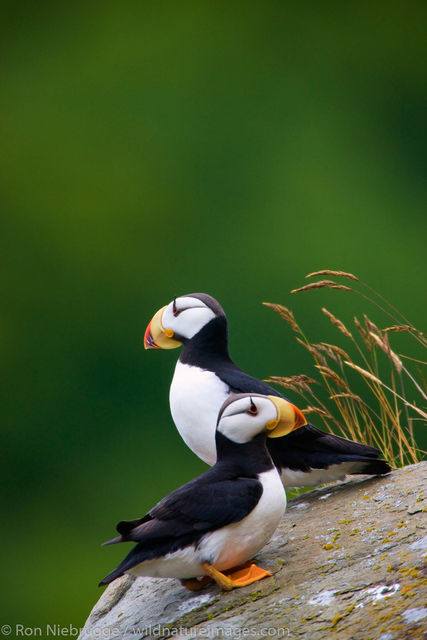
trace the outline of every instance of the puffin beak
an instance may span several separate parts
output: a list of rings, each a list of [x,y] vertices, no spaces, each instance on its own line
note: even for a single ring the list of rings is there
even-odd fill
[[[144,337],[144,345],[145,349],[152,349],[156,348],[167,349],[172,349],[182,345],[182,342],[175,339],[173,330],[169,329],[163,329],[162,320],[163,313],[166,308],[166,306],[156,312],[146,329]]]
[[[307,424],[307,421],[301,411],[295,406],[282,398],[274,396],[267,396],[276,407],[278,418],[270,421],[266,424],[266,428],[268,431],[268,437],[273,438],[281,437]]]

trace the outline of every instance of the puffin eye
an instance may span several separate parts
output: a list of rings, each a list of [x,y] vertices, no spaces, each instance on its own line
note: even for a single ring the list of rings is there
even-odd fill
[[[174,316],[177,316],[179,312],[178,311],[176,304],[176,299],[174,299],[173,302],[172,312]]]
[[[249,410],[248,408],[248,413],[252,415],[257,415],[258,411],[258,409],[254,403],[252,399],[251,400],[251,404]]]

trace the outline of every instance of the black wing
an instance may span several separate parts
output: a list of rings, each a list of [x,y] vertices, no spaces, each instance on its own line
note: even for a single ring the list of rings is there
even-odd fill
[[[287,399],[279,391],[272,387],[267,383],[247,374],[233,363],[227,363],[215,370],[216,375],[229,386],[232,392],[237,393],[259,393],[265,395],[271,395],[281,397]]]
[[[333,465],[349,463],[353,463],[351,474],[384,474],[392,470],[386,461],[379,459],[381,453],[377,448],[349,440],[330,433],[325,433],[313,425],[308,424],[283,437],[267,440],[269,451],[277,468],[308,472],[314,469],[325,469],[325,475],[321,482],[328,482],[331,478],[327,474],[327,469]],[[234,364],[222,366],[216,373],[235,393],[258,393],[283,397],[281,393],[266,383],[246,374]]]
[[[328,470],[329,466],[352,463],[350,474],[369,474],[373,475],[388,473],[391,469],[387,462],[378,458],[381,454],[379,450],[373,447],[346,439],[333,434],[323,432],[309,423],[284,437],[266,441],[274,462],[279,469],[290,469],[296,471],[308,472],[321,469],[326,470],[321,482],[326,482],[336,479],[335,475],[328,477]],[[305,483],[310,485],[309,479]]]
[[[129,541],[133,541],[138,543],[118,567],[99,584],[107,584],[121,575],[132,567],[144,561],[156,558],[183,548],[191,544],[197,544],[203,534],[241,520],[253,510],[262,495],[262,484],[255,478],[230,476],[226,478],[215,469],[211,469],[201,476],[181,487],[162,500],[145,516],[136,520],[119,522],[116,529],[121,535],[105,544]]]

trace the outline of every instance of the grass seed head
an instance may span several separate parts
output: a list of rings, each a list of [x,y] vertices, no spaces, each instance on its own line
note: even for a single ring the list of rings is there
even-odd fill
[[[323,354],[317,349],[312,345],[304,341],[299,338],[297,338],[297,340],[313,357],[315,359],[322,363],[325,366],[327,366],[327,361]]]
[[[319,365],[315,365],[316,367],[322,375],[332,380],[340,387],[347,390],[348,386],[346,382],[334,371],[330,368],[326,366]]]
[[[323,342],[321,344],[328,348],[335,353],[340,357],[346,359],[350,359],[350,358],[346,352],[341,348],[335,345]]]
[[[426,335],[415,328],[385,299],[351,273],[330,269],[311,272],[305,277],[341,277],[356,281],[380,298],[380,304],[357,290],[338,284],[332,280],[323,279],[291,291],[296,292],[322,288],[349,290],[357,293],[392,318],[395,324],[382,330],[365,314],[362,323],[354,316],[354,324],[363,342],[355,339],[344,323],[325,308],[321,310],[344,336],[351,339],[361,359],[360,366],[341,347],[320,341],[315,345],[307,339],[291,311],[282,305],[265,304],[281,315],[298,334],[295,339],[310,353],[322,378],[319,382],[320,392],[313,387],[314,380],[306,376],[272,377],[267,381],[290,389],[305,400],[310,396],[312,404],[302,411],[306,414],[317,414],[327,430],[337,432],[344,436],[379,448],[386,459],[398,466],[418,461],[424,453],[418,449],[413,435],[413,423],[427,418],[426,412],[418,406],[417,400],[409,403],[402,379],[408,377],[425,400],[426,396],[421,387],[426,385],[420,366],[426,364],[423,360],[396,353],[390,348],[389,335],[393,332],[409,332],[422,346],[427,347]],[[367,386],[366,395],[360,396],[353,392],[342,368],[343,364],[360,374]],[[400,358],[412,361],[421,379],[420,384],[402,363]],[[377,349],[381,349],[387,356],[387,360],[382,359],[380,373]],[[399,317],[394,316],[382,307],[383,302]],[[396,383],[396,369],[399,374],[399,394]],[[329,398],[325,403],[321,398],[325,391]],[[330,366],[339,368],[339,374]],[[351,385],[354,377],[350,376]]]
[[[310,392],[310,388],[309,385],[318,384],[318,382],[312,378],[306,375],[302,374],[301,375],[289,376],[291,377],[272,376],[269,378],[269,382],[272,382],[293,390],[296,390],[300,393],[306,392]]]
[[[354,275],[350,273],[342,271],[333,270],[325,269],[327,270],[322,270],[310,273],[305,276],[307,278],[321,276],[328,275],[336,277],[343,277],[351,279],[356,281],[360,280]]]
[[[366,314],[364,314],[364,320],[368,333],[372,332],[377,334],[378,336],[382,335],[380,330],[376,325],[375,323],[370,320]]]
[[[274,303],[263,302],[263,306],[264,305],[272,309],[280,315],[291,327],[295,332],[300,332],[300,329],[295,319],[293,312],[283,305],[278,304]]]
[[[353,393],[349,392],[345,393],[342,393],[330,395],[330,399],[334,399],[345,398],[353,399],[362,404],[365,404],[361,398],[357,395]]]
[[[309,406],[304,409],[302,409],[302,413],[305,415],[313,414],[314,413],[320,415],[329,419],[333,420],[333,416],[328,412],[324,410],[317,407],[311,406]]]
[[[371,341],[370,341],[368,332],[366,330],[361,324],[356,316],[354,318],[354,323],[362,339],[365,346],[369,352],[372,350],[372,346]]]
[[[295,293],[309,290],[314,289],[328,287],[326,288],[346,290],[349,291],[353,290],[349,287],[335,283],[334,281],[328,280],[323,280],[316,282],[291,290],[291,293]]]
[[[415,333],[421,337],[424,337],[424,333],[421,331],[409,325],[395,325],[382,329],[383,333],[394,332],[411,332]]]
[[[349,330],[346,328],[342,321],[341,321],[325,308],[323,306],[322,311],[339,330],[347,337],[351,338],[353,337]]]
[[[381,385],[381,380],[370,372],[365,369],[362,368],[350,361],[345,361],[345,364],[355,370],[363,376],[368,378],[374,382]]]
[[[374,341],[380,348],[390,359],[393,363],[399,373],[402,371],[403,366],[402,362],[395,352],[392,351],[388,341],[387,336],[381,336],[381,337],[373,332],[368,332]]]

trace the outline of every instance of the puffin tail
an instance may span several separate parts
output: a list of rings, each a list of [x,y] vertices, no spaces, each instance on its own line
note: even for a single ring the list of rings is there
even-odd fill
[[[100,546],[108,546],[114,544],[120,543],[125,541],[122,536],[117,536],[119,537],[116,537],[101,544],[103,545]]]
[[[390,465],[385,460],[379,459],[369,459],[362,462],[360,462],[360,467],[358,464],[357,470],[352,471],[353,474],[380,475],[388,474],[392,470]]]
[[[121,521],[117,524],[116,529],[120,535],[114,538],[103,543],[102,546],[107,546],[118,543],[131,541],[135,539],[132,536],[134,529],[150,520],[151,520],[151,516],[147,515],[143,517],[138,519],[127,521]]]
[[[124,571],[119,566],[105,577],[99,582],[98,587],[104,586],[109,584],[115,580],[123,575],[124,575]]]

